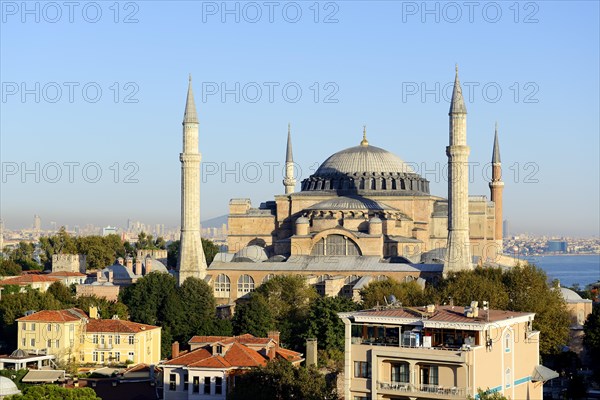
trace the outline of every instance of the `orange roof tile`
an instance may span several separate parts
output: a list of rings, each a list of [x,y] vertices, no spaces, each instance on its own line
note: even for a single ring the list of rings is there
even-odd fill
[[[0,281],[0,285],[18,285],[22,286],[32,284],[34,283],[53,282],[59,281],[59,279],[42,275],[29,274],[31,275],[24,275],[6,279]]]
[[[165,365],[184,365],[190,367],[217,368],[246,368],[266,365],[269,359],[268,354],[269,343],[273,340],[269,338],[257,338],[251,335],[243,335],[236,337],[212,336],[195,336],[188,343],[207,343],[206,347],[201,347],[190,352],[179,356],[166,362]],[[279,347],[276,351],[276,355],[292,362],[302,360],[302,354]],[[226,351],[224,355],[213,355],[210,344],[221,343],[228,345],[225,349]],[[243,342],[249,342],[251,346],[253,344],[263,344],[264,354]]]
[[[79,272],[67,271],[56,271],[48,274],[47,275],[47,276],[54,277],[83,277],[88,275]]]
[[[112,333],[116,332],[125,333],[137,333],[154,329],[158,329],[160,327],[145,324],[137,323],[130,321],[114,319],[91,319],[86,327],[86,332],[103,332]]]
[[[74,322],[87,317],[85,313],[81,309],[71,308],[73,309],[59,310],[43,310],[27,316],[22,317],[17,319],[17,321],[49,322]]]

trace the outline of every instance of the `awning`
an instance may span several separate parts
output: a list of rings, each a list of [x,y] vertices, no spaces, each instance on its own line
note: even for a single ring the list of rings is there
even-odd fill
[[[61,381],[65,379],[65,370],[31,370],[23,377],[22,382],[31,383],[43,382],[46,383],[52,383],[57,381]]]
[[[532,382],[545,382],[552,379],[556,378],[560,375],[555,371],[550,369],[542,365],[535,366],[532,375],[532,379],[531,377]]]

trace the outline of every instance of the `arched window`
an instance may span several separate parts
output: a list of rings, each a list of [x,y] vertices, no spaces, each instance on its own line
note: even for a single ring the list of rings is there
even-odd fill
[[[352,256],[361,255],[360,249],[356,243],[351,239],[345,236],[336,234],[332,234],[321,239],[314,245],[310,255],[317,256]]]
[[[376,277],[376,281],[378,281],[379,282],[388,280],[388,277],[385,275],[380,275]]]
[[[511,336],[510,332],[507,332],[505,335],[505,352],[507,352],[507,353],[511,351]]]
[[[346,276],[344,284],[352,284],[358,280],[359,278],[359,276],[357,275],[351,275],[347,277]]]
[[[228,276],[224,274],[219,274],[216,279],[214,285],[214,289],[215,297],[220,298],[228,298],[230,295],[230,280]]]
[[[253,278],[249,275],[243,274],[238,280],[238,297],[240,297],[249,292],[254,291],[254,286],[255,286]]]
[[[263,284],[267,282],[276,276],[274,275],[276,274],[269,274],[264,277],[262,282]]]
[[[406,283],[414,281],[416,279],[413,276],[409,275],[407,275],[404,279],[404,280]]]

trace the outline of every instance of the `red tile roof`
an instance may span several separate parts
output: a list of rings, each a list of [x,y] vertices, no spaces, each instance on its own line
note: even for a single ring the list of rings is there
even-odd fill
[[[87,277],[87,275],[79,272],[67,271],[57,271],[47,274],[47,276],[54,277]]]
[[[268,353],[269,349],[275,348],[275,342],[270,338],[257,338],[251,335],[248,334],[236,337],[214,336],[194,336],[188,343],[200,344],[205,343],[208,345],[196,349],[165,362],[166,365],[183,365],[189,367],[216,368],[221,369],[257,367],[266,365],[269,359]],[[282,348],[275,349],[276,356],[280,357],[293,362],[302,360],[302,354]],[[217,354],[213,355],[211,345],[216,343],[220,343],[225,345],[225,354],[221,355]],[[255,349],[256,345],[262,345],[262,352]]]
[[[18,285],[22,286],[31,284],[35,283],[52,282],[60,281],[58,278],[49,277],[44,275],[28,274],[29,275],[24,275],[6,279],[0,281],[0,285]]]
[[[226,336],[193,336],[188,342],[188,344],[206,344],[219,342],[224,344],[228,344],[236,342],[246,345],[266,345],[273,340],[270,338],[258,338],[250,334],[242,334],[244,335],[230,337]]]
[[[83,318],[87,318],[86,314],[80,309],[72,308],[73,309],[59,310],[43,310],[27,316],[22,317],[17,319],[17,321],[47,322],[72,322],[77,321]]]
[[[91,319],[86,327],[86,332],[111,333],[137,333],[155,329],[159,329],[159,327],[145,324],[137,323],[129,321],[116,319]]]

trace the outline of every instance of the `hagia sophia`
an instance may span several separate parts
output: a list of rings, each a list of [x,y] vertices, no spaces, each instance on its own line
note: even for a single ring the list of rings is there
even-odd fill
[[[254,208],[249,199],[230,199],[228,222],[228,252],[219,254],[208,267],[200,243],[200,154],[198,150],[198,120],[190,78],[183,124],[182,185],[181,246],[177,270],[180,285],[189,275],[204,279],[214,288],[215,297],[222,304],[231,303],[278,274],[300,274],[323,295],[341,295],[356,297],[359,291],[371,281],[391,277],[400,281],[433,280],[449,272],[472,268],[478,264],[513,265],[513,260],[500,254],[502,247],[502,196],[501,165],[497,128],[492,153],[493,177],[490,183],[491,197],[468,195],[468,161],[469,149],[466,138],[466,111],[457,69],[449,113],[449,145],[445,148],[448,159],[448,199],[430,193],[429,182],[414,171],[399,156],[369,143],[366,128],[358,145],[334,153],[321,164],[314,174],[300,182],[300,190],[296,191],[291,133],[288,127],[284,192]]]

